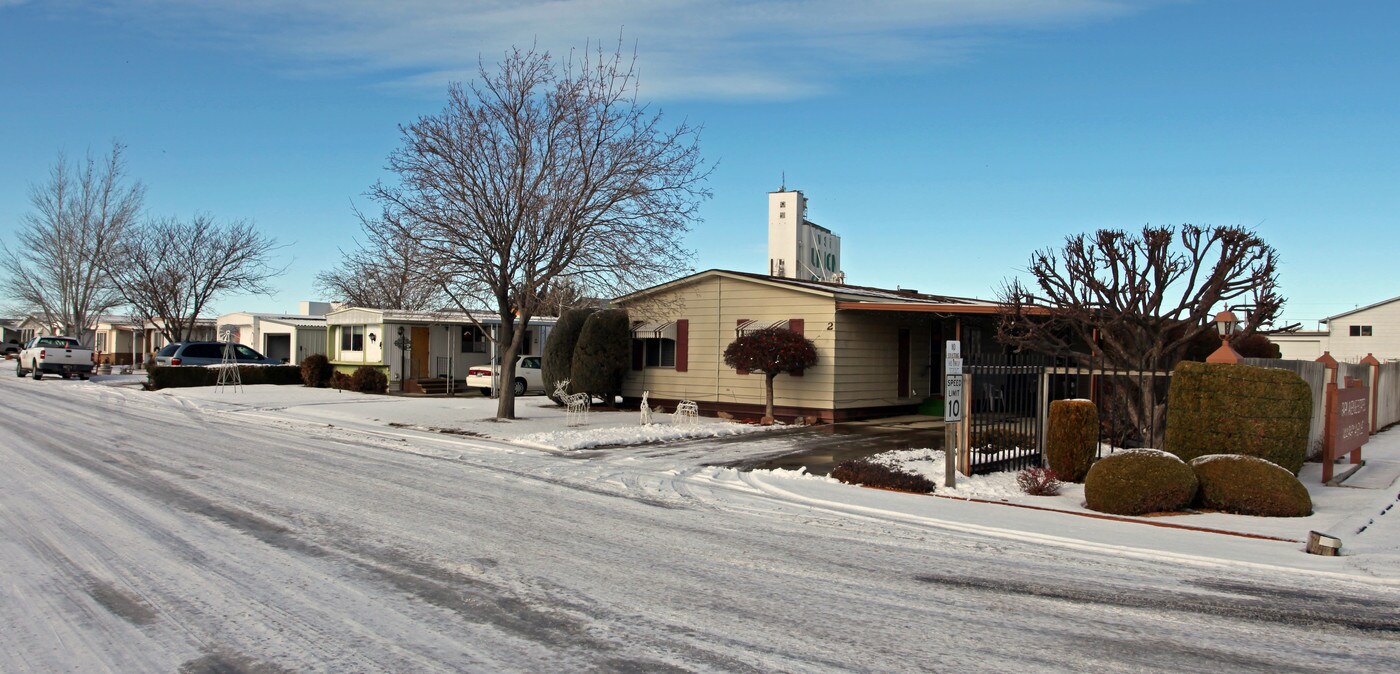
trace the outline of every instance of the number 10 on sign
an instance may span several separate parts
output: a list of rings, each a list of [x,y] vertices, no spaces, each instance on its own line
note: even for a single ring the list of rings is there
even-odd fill
[[[946,375],[945,380],[945,422],[957,422],[962,420],[963,416],[962,404],[963,392],[963,376],[959,375]]]

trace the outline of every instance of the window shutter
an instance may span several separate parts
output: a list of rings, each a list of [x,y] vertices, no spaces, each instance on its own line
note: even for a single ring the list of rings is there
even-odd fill
[[[791,331],[799,335],[804,335],[805,319],[791,318],[788,322],[788,326]],[[804,372],[801,368],[790,373],[794,377],[800,377],[804,376]]]
[[[688,319],[678,319],[676,322],[676,341],[675,368],[677,372],[688,372]]]
[[[749,319],[740,318],[736,322],[736,339],[738,336],[738,328],[742,327],[749,322]],[[740,375],[749,375],[749,370],[740,369],[735,372]]]
[[[633,371],[639,371],[644,368],[645,360],[645,343],[643,339],[631,339],[632,354],[631,363]]]

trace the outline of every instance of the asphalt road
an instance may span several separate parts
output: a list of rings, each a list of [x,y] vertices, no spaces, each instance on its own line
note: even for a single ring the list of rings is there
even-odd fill
[[[1308,575],[1281,577],[1241,568],[1202,569],[996,539],[868,517],[842,516],[761,494],[720,490],[689,478],[704,454],[620,450],[573,459],[467,439],[453,452],[341,430],[205,413],[166,396],[108,391],[86,383],[0,378],[6,413],[0,417],[0,671],[235,672],[324,671],[1243,671],[1400,671],[1400,590]]]

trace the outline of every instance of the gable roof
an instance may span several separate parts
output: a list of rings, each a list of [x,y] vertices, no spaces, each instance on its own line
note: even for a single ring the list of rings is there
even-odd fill
[[[1329,323],[1331,320],[1379,307],[1394,302],[1400,301],[1400,296],[1350,310],[1321,320],[1322,323]]]
[[[615,302],[624,303],[638,298],[673,289],[710,277],[727,277],[761,284],[828,296],[838,303],[838,308],[887,308],[906,308],[913,310],[936,308],[949,311],[989,312],[1001,306],[995,301],[972,298],[921,293],[913,290],[879,288],[819,281],[809,281],[720,269],[710,269],[616,298]]]

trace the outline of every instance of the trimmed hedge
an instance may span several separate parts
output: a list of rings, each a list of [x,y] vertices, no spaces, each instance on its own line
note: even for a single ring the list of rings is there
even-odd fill
[[[1261,458],[1242,455],[1207,455],[1191,460],[1190,465],[1197,477],[1200,486],[1196,502],[1198,507],[1238,514],[1272,517],[1303,517],[1312,514],[1311,498],[1306,488],[1289,470]]]
[[[935,484],[924,476],[899,470],[862,458],[843,462],[835,467],[831,474],[832,477],[844,483],[916,493],[932,493],[935,489]]]
[[[1312,408],[1312,391],[1303,379],[1291,371],[1242,365],[1200,363],[1183,361],[1174,368],[1168,403],[1165,449],[1186,461],[1223,451],[1262,458],[1297,474],[1305,461]]]
[[[1082,482],[1087,474],[1097,452],[1099,424],[1098,410],[1092,401],[1084,400],[1058,400],[1050,402],[1047,435],[1045,448],[1047,465],[1061,480],[1071,482]]]
[[[148,372],[148,390],[188,387],[212,386],[217,384],[219,372],[217,368],[190,366],[152,367]],[[293,385],[302,383],[301,370],[298,366],[282,365],[284,366],[239,366],[241,383],[245,385]]]
[[[324,354],[313,354],[304,359],[300,365],[302,380],[305,386],[323,388],[329,384],[334,369],[329,360]]]
[[[548,396],[558,404],[562,404],[562,400],[556,399],[554,393],[556,382],[571,378],[574,353],[581,333],[587,318],[598,310],[591,308],[565,310],[550,332],[543,351],[541,376]],[[578,390],[570,386],[571,392]]]
[[[387,392],[388,382],[387,376],[381,369],[370,366],[360,366],[350,378],[350,389],[362,393],[375,393],[382,394]]]
[[[1182,510],[1192,503],[1198,488],[1197,478],[1191,467],[1174,455],[1151,449],[1134,449],[1102,458],[1093,464],[1084,480],[1084,490],[1087,507],[1095,511],[1123,515],[1134,515]]]
[[[627,311],[622,309],[611,309],[594,312],[586,318],[573,354],[571,373],[571,390],[602,398],[606,404],[612,404],[615,396],[621,393],[623,380],[630,366],[632,343],[630,322]]]

